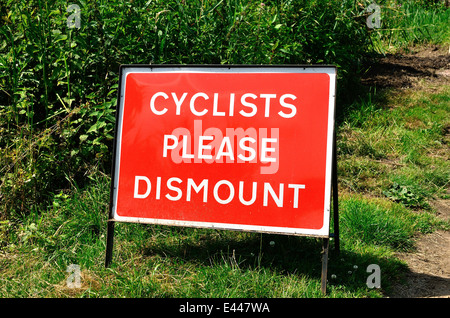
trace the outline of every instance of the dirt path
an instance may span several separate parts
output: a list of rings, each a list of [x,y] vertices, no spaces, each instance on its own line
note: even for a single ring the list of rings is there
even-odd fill
[[[388,297],[395,298],[450,298],[450,231],[437,231],[431,234],[423,235],[417,238],[415,251],[411,253],[398,253],[398,257],[407,263],[409,270],[404,277],[406,281],[397,283]],[[434,84],[450,84],[450,48],[427,47],[406,54],[388,55],[377,60],[363,79],[363,83],[381,88],[393,88],[397,89],[410,88],[416,88],[421,89],[423,81],[430,82]],[[431,203],[437,212],[438,217],[445,219],[450,219],[450,200],[441,199]]]
[[[399,253],[397,256],[408,264],[409,270],[406,274],[406,282],[397,284],[389,297],[415,298],[424,297],[428,298],[433,297],[446,298],[450,298],[450,231],[437,231],[431,234],[420,236],[416,242],[417,250],[412,253]],[[438,216],[442,218],[450,219],[450,200],[439,200],[432,203],[438,212]]]
[[[450,47],[441,48],[434,46],[417,50],[412,53],[399,54],[391,55],[387,55],[376,60],[371,66],[363,78],[362,82],[366,85],[375,86],[379,88],[396,88],[398,89],[414,87],[424,80],[433,83],[443,83],[450,84]]]

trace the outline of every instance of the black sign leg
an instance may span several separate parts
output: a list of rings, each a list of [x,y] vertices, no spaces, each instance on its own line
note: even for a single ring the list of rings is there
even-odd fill
[[[339,218],[338,195],[338,187],[337,166],[336,143],[336,132],[334,132],[333,150],[332,171],[332,182],[333,204],[333,213],[334,231],[335,249],[338,254],[340,251],[339,224]]]
[[[114,234],[114,226],[115,222],[113,221],[108,221],[107,224],[107,233],[106,252],[105,263],[105,267],[109,267],[110,264],[112,259],[113,246]]]
[[[324,296],[326,293],[327,280],[328,262],[329,239],[330,238],[323,238],[323,242],[322,259],[322,263],[321,282],[321,291]]]

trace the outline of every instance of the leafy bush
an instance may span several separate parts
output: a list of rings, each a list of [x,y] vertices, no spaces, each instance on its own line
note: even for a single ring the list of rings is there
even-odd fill
[[[68,2],[60,0],[8,0],[0,9],[2,20],[0,27],[0,145],[3,154],[0,160],[2,201],[5,211],[25,211],[35,204],[49,202],[47,193],[75,184],[81,186],[90,170],[97,169],[109,172],[110,168],[119,65],[133,63],[216,64],[333,64],[339,67],[339,92],[345,96],[360,68],[358,61],[368,49],[370,39],[363,19],[364,7],[355,1],[320,0],[310,1],[267,1],[263,3],[246,0],[226,1],[149,1],[139,0],[131,2],[118,0],[105,2],[91,1],[79,1],[79,27],[71,28],[67,22],[78,12],[68,11]]]

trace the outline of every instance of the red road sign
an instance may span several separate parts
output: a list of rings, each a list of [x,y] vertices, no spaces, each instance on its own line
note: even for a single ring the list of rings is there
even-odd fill
[[[280,233],[298,235],[329,236],[332,150],[334,122],[336,67],[200,66],[129,66],[121,66],[112,193],[111,219],[117,221]]]

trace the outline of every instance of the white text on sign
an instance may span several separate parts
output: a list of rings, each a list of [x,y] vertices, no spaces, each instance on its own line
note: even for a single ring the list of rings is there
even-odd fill
[[[277,172],[279,167],[279,128],[270,128],[270,136],[268,136],[268,128],[261,128],[257,129],[250,127],[246,129],[240,128],[226,128],[225,133],[220,129],[216,127],[209,127],[203,131],[202,120],[194,120],[194,130],[192,134],[189,129],[181,127],[175,129],[169,134],[165,134],[162,149],[164,159],[169,156],[174,163],[199,163],[203,162],[210,163],[247,163],[257,163],[258,161],[264,164],[260,169],[260,174],[273,174]]]
[[[264,117],[270,117],[272,105],[272,100],[278,100],[278,105],[284,108],[276,113],[281,117],[286,118],[291,118],[295,116],[297,112],[296,106],[285,100],[297,100],[296,96],[292,94],[284,94],[279,97],[275,94],[262,94],[258,95],[251,93],[242,94],[239,99],[240,104],[236,103],[236,93],[230,93],[228,102],[226,107],[220,107],[219,102],[219,93],[213,93],[212,102],[207,103],[211,99],[210,95],[203,92],[198,92],[189,97],[187,91],[180,96],[173,92],[169,94],[165,92],[158,92],[153,94],[150,100],[150,109],[156,115],[163,115],[174,110],[176,115],[181,115],[181,108],[188,108],[192,114],[199,117],[205,115],[211,111],[213,116],[235,116],[236,113],[244,117],[254,117],[258,112],[258,108],[253,102],[259,99],[264,99]],[[239,104],[241,106],[239,111],[235,110]]]

